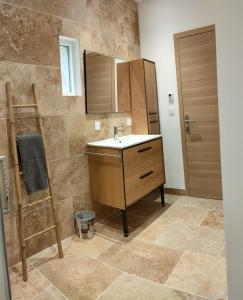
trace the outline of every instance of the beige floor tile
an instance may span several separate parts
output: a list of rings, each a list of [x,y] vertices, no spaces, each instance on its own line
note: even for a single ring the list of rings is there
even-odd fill
[[[224,297],[227,289],[226,267],[226,263],[225,258],[216,256],[212,256],[197,254],[190,252],[185,252],[177,265],[167,281],[166,281],[165,285],[169,286],[169,287],[181,290],[186,291],[193,294],[198,295],[212,299],[219,299]]]
[[[134,241],[124,246],[119,248],[113,249],[108,250],[108,255],[103,254],[103,259],[110,265],[124,271],[153,281],[162,283],[166,281],[169,275],[173,270],[181,255],[181,252],[176,250],[140,242],[142,241]]]
[[[82,299],[89,300],[94,299],[110,285],[120,274],[120,272],[80,254],[78,250],[70,246],[65,251],[63,259],[60,259],[55,256],[52,257],[38,266],[38,268],[51,282],[57,288],[66,296],[72,300],[78,300]]]
[[[222,210],[212,210],[214,211],[209,211],[207,215],[203,221],[201,225],[204,226],[206,226],[214,228],[224,229],[224,215]]]
[[[21,275],[17,269],[17,272],[15,268],[11,268],[10,273],[10,279],[12,296],[13,300],[24,300],[31,299],[37,295],[38,295],[44,290],[50,286],[50,285],[49,281],[42,276],[38,270],[34,269],[29,270],[28,273],[28,281],[24,282]]]
[[[68,298],[64,296],[61,292],[57,290],[54,286],[50,286],[49,288],[45,290],[41,293],[32,299],[33,300],[68,300]]]
[[[158,300],[204,300],[202,298],[168,288],[160,284],[155,283],[147,280],[142,279],[138,277],[126,274],[122,274],[112,285],[112,286],[105,291],[101,296],[99,296],[97,300],[115,300],[113,299],[120,300]]]
[[[171,247],[182,250],[186,250],[213,255],[221,255],[222,248],[225,242],[224,235],[224,231],[219,229],[208,228],[199,226],[195,226],[183,223],[171,223],[165,228],[155,241],[156,244],[159,244],[167,247]]]
[[[95,258],[102,254],[105,251],[114,245],[114,242],[111,241],[101,237],[97,235],[96,235],[91,239],[80,239],[80,238],[76,236],[72,237],[71,245],[77,249],[77,250],[86,255],[92,258]]]
[[[135,238],[141,241],[153,243],[170,224],[175,222],[175,220],[171,218],[167,218],[167,217],[162,216],[160,217],[146,228],[140,233]]]
[[[223,202],[222,200],[218,200],[201,198],[197,198],[185,196],[179,196],[175,204],[178,205],[188,206],[205,208],[210,209],[223,209]]]
[[[173,204],[164,214],[165,217],[168,217],[176,219],[178,221],[194,225],[200,225],[202,221],[205,217],[208,211],[208,209],[200,207],[196,207],[184,206]]]
[[[172,204],[173,204],[179,199],[180,199],[181,196],[177,195],[165,194],[165,203]]]

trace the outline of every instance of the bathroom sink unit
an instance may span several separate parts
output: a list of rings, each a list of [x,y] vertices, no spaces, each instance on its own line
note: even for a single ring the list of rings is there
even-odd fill
[[[131,134],[131,135],[124,136],[117,138],[113,138],[99,141],[95,142],[88,143],[88,146],[105,147],[121,149],[127,148],[139,144],[154,140],[155,139],[161,138],[161,135],[135,135]]]
[[[160,187],[161,191],[161,202],[164,207],[164,191],[163,186],[165,183],[165,178],[163,152],[162,135],[130,135],[115,139],[109,139],[96,142],[88,143],[86,155],[88,155],[90,184],[91,200],[105,205],[122,210],[124,236],[128,236],[128,226],[126,209],[146,195]]]

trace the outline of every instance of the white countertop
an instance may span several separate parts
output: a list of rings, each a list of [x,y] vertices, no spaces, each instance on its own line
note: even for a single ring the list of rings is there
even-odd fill
[[[113,138],[99,141],[95,142],[92,142],[88,143],[88,146],[103,147],[111,148],[122,149],[130,147],[136,145],[153,140],[162,137],[161,135],[126,135],[128,136],[123,136],[116,139]]]

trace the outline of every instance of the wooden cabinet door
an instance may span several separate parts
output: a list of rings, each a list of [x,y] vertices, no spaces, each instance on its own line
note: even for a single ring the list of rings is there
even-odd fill
[[[87,113],[103,113],[114,112],[115,108],[115,95],[114,84],[115,76],[114,58],[96,53],[95,54],[86,54],[86,77],[87,109]]]
[[[130,62],[130,76],[131,98],[131,106],[132,124],[132,128],[133,134],[148,134],[148,125],[147,114],[146,95],[144,67],[144,64],[142,59]]]
[[[150,61],[144,60],[144,69],[145,79],[144,77],[146,88],[146,103],[147,107],[148,123],[148,128],[149,134],[159,134],[160,132],[159,114],[158,107],[157,86],[156,80],[156,76],[155,63]]]
[[[130,78],[129,66],[129,62],[124,62],[126,63],[118,63],[117,66],[117,88],[118,108],[118,112],[130,112],[130,83],[129,76]]]

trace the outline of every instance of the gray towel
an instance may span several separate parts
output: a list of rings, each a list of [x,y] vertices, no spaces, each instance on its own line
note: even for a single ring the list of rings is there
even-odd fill
[[[48,185],[48,181],[46,168],[44,148],[43,143],[42,136],[39,134],[31,134],[27,135],[18,135],[17,140],[18,152],[23,174],[23,177],[26,188],[28,195],[38,191],[46,189]]]

